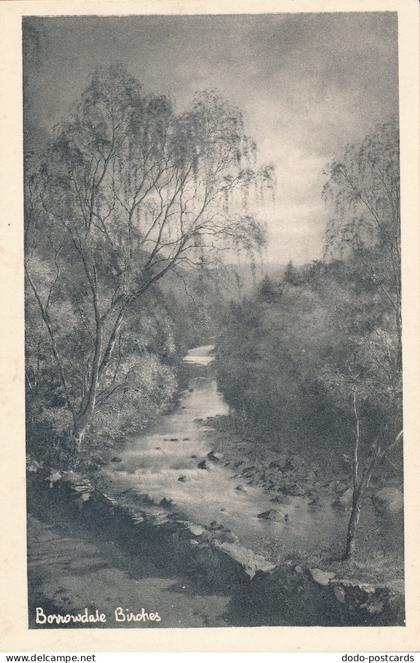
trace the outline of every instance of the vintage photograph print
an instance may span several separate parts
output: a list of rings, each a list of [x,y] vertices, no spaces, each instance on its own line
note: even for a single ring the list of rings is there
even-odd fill
[[[405,624],[404,575],[398,48],[397,12],[358,12],[236,15],[26,16],[22,19],[24,122],[25,289],[28,622],[31,629],[307,626],[393,626]]]

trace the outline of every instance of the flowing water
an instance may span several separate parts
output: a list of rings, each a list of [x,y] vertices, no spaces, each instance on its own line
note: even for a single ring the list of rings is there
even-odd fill
[[[246,481],[235,477],[233,470],[223,464],[223,458],[210,460],[206,455],[212,451],[217,433],[205,423],[207,418],[228,414],[228,409],[211,374],[212,346],[203,346],[191,350],[184,359],[191,371],[190,387],[184,391],[176,411],[162,416],[151,431],[130,441],[121,453],[120,462],[112,462],[102,470],[109,486],[108,492],[116,497],[127,490],[135,508],[136,495],[148,495],[158,502],[165,498],[174,501],[176,514],[181,514],[193,523],[208,526],[215,523],[230,529],[244,546],[263,555],[273,563],[280,562],[290,555],[317,553],[344,539],[348,513],[335,510],[326,499],[319,507],[312,507],[306,497],[287,497],[281,505],[274,505],[262,488],[245,484],[238,491],[238,484]],[[143,606],[147,610],[158,610],[162,618],[162,626],[217,626],[230,625],[229,596],[216,591],[199,591],[189,578],[164,568],[146,555],[131,554],[107,539],[106,531],[102,536],[72,522],[68,524],[59,511],[44,509],[41,503],[28,520],[28,562],[30,623],[33,628],[36,608],[40,606],[48,612],[82,611],[86,606],[104,611],[111,627],[126,626],[115,622],[112,617],[118,605],[136,614]],[[370,515],[364,527],[373,538],[375,551],[380,537],[376,521]],[[280,522],[260,519],[257,514],[275,508]],[[361,516],[366,519],[366,508]],[[135,621],[127,626],[138,626]]]
[[[191,377],[189,389],[183,393],[179,405],[174,412],[161,417],[152,430],[128,443],[120,455],[121,460],[106,467],[104,472],[111,485],[110,492],[115,495],[128,490],[141,495],[147,494],[157,502],[164,498],[172,500],[180,511],[196,524],[207,525],[215,522],[228,528],[237,535],[243,545],[265,555],[278,562],[289,554],[324,549],[339,536],[344,535],[344,517],[329,505],[317,509],[310,506],[307,497],[288,497],[285,504],[273,505],[267,493],[260,487],[246,485],[237,490],[242,481],[235,477],[231,468],[207,459],[207,455],[212,449],[212,436],[216,434],[205,423],[205,418],[228,414],[228,408],[217,388],[215,378],[209,377]],[[184,360],[188,365],[205,367],[211,363],[213,346],[209,345],[191,349]],[[258,519],[258,514],[274,508],[279,511],[279,521]],[[205,470],[197,466],[205,459]]]

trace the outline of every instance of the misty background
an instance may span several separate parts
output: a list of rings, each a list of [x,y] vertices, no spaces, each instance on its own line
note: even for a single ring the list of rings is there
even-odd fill
[[[275,164],[278,183],[275,201],[266,201],[258,215],[266,221],[269,235],[265,258],[268,262],[284,263],[290,259],[299,264],[318,258],[322,251],[322,237],[328,213],[322,200],[323,169],[328,162],[339,157],[347,143],[358,141],[379,123],[398,112],[397,13],[359,13],[210,16],[161,16],[24,18],[24,30],[37,36],[29,42],[24,59],[25,93],[25,120],[27,140],[33,143],[64,116],[85,87],[91,73],[96,67],[119,61],[142,82],[146,91],[170,95],[180,111],[187,108],[197,90],[214,88],[242,111],[248,133],[257,140],[260,162]]]

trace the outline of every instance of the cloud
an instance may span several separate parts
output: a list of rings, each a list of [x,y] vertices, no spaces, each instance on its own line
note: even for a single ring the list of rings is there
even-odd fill
[[[283,262],[290,258],[300,261],[316,258],[320,254],[326,213],[320,198],[323,168],[327,162],[340,155],[347,143],[360,140],[377,123],[398,111],[397,21],[394,13],[358,13],[159,17],[70,17],[25,19],[26,24],[40,28],[43,47],[39,64],[32,58],[25,61],[26,97],[26,117],[32,126],[48,127],[55,123],[81,92],[89,75],[96,66],[120,60],[143,82],[147,90],[170,94],[180,109],[187,107],[196,89],[217,87],[223,95],[242,109],[250,133],[257,139],[261,161],[274,163],[277,169],[279,185],[275,203],[266,202],[260,212],[267,222],[270,234],[269,257]]]

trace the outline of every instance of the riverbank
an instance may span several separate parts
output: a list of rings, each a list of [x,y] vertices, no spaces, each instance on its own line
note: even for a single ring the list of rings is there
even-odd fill
[[[74,474],[53,478],[44,470],[30,473],[28,495],[39,511],[29,517],[29,611],[31,628],[58,628],[64,625],[34,622],[38,607],[44,615],[77,616],[84,612],[106,614],[107,620],[103,627],[119,627],[125,623],[112,623],[116,608],[122,607],[129,614],[158,613],[161,621],[145,622],[152,627],[184,626],[265,625],[381,625],[402,624],[404,620],[404,599],[400,587],[368,585],[334,573],[289,563],[274,566],[230,538],[229,534],[197,526],[170,510],[145,499],[136,505],[121,505],[97,490],[83,478]],[[70,624],[69,628],[87,626]]]
[[[139,582],[139,593],[146,578],[151,578],[151,592],[165,608],[168,594],[181,588],[193,597],[209,597],[209,609],[197,617],[188,600],[185,605],[185,620],[179,625],[204,625],[322,624],[403,624],[403,587],[400,575],[390,571],[389,555],[378,558],[378,546],[372,544],[370,561],[356,559],[347,567],[331,561],[332,545],[344,537],[348,515],[343,507],[338,509],[327,500],[310,500],[307,490],[322,479],[290,453],[284,458],[274,449],[261,451],[250,434],[239,435],[229,428],[229,411],[217,389],[211,367],[212,347],[208,346],[189,352],[190,381],[174,411],[162,416],[148,432],[129,440],[107,464],[87,474],[59,470],[28,464],[28,502],[30,515],[42,524],[29,529],[29,544],[32,615],[36,600],[51,609],[80,611],[88,597],[82,591],[86,581],[94,608],[109,611],[116,602],[123,606],[127,577]],[[103,568],[113,589],[107,600],[103,593]],[[128,593],[130,611],[134,605],[136,593]],[[374,577],[370,575],[370,562],[380,571]],[[69,541],[66,547],[59,546],[60,535]],[[299,604],[304,596],[308,610]],[[163,627],[174,623],[167,619]],[[60,602],[62,594],[68,603]]]
[[[375,477],[366,498],[360,521],[357,550],[352,560],[343,562],[338,559],[343,551],[352,495],[350,466],[342,459],[333,459],[321,451],[295,453],[284,445],[279,449],[278,441],[271,444],[258,438],[258,434],[231,414],[207,419],[205,423],[213,430],[211,437],[215,452],[223,455],[223,465],[231,470],[240,490],[245,491],[257,486],[262,488],[269,497],[271,504],[270,512],[261,515],[269,520],[277,517],[278,510],[287,514],[293,504],[299,503],[322,523],[321,513],[326,512],[333,517],[335,537],[330,541],[326,530],[324,544],[315,549],[311,546],[300,548],[299,553],[286,556],[285,560],[319,565],[334,571],[351,573],[361,580],[369,582],[380,582],[403,583],[404,572],[402,507],[403,499],[398,476]],[[265,554],[271,559],[275,558],[277,552],[268,545]],[[314,537],[319,542],[324,537]]]

